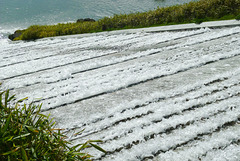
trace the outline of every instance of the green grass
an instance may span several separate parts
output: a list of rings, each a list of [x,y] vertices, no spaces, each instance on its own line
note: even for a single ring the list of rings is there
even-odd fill
[[[240,20],[240,14],[236,16],[236,20]]]
[[[157,26],[178,24],[191,23],[196,23],[198,24],[205,21],[225,20],[234,19],[239,19],[240,9],[240,0],[200,0],[195,2],[191,2],[186,4],[171,6],[170,7],[158,8],[155,10],[150,11],[141,13],[121,14],[110,17],[106,17],[95,22],[68,23],[66,24],[49,25],[41,26],[37,25],[31,26],[27,29],[23,31],[21,36],[14,39],[15,40],[32,40],[47,37],[87,33],[125,29],[147,27]]]
[[[16,101],[14,96],[9,96],[9,90],[0,92],[0,161],[7,161],[15,160],[28,161],[28,160],[35,161],[65,161],[86,160],[90,160],[92,156],[81,151],[89,147],[93,147],[105,153],[105,151],[93,142],[102,142],[99,140],[90,140],[82,144],[74,146],[70,146],[71,142],[66,140],[67,137],[63,134],[62,129],[55,129],[54,126],[55,122],[47,116],[40,113],[41,105],[37,105],[31,104],[27,105],[19,102],[23,101],[27,98],[20,100]]]

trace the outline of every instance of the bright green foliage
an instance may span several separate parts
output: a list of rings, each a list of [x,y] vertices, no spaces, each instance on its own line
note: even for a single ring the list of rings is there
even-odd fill
[[[230,19],[234,19],[240,12],[240,0],[199,0],[199,1],[187,3],[187,4],[173,6],[161,8],[151,11],[140,13],[125,14],[115,15],[111,17],[106,17],[95,22],[89,22],[73,23],[63,24],[44,26],[32,26],[27,29],[21,36],[14,40],[31,40],[46,37],[65,35],[77,34],[97,32],[114,30],[132,28],[148,27],[152,26],[167,25],[171,24],[194,23],[200,23],[204,21],[217,20]]]
[[[240,20],[240,14],[236,16],[236,20]]]
[[[97,142],[102,142],[98,140],[90,140],[83,144],[71,147],[69,141],[66,141],[66,136],[63,134],[61,129],[54,129],[54,123],[52,119],[50,121],[49,116],[44,115],[40,113],[41,105],[34,105],[32,104],[28,105],[24,104],[20,105],[20,102],[24,101],[26,98],[16,102],[15,97],[13,96],[9,96],[9,90],[0,93],[0,161],[20,160],[25,161],[31,160],[42,161],[42,160],[49,161],[65,161],[84,160],[88,160],[92,157],[88,154],[80,152],[84,149],[88,147],[93,147],[103,152],[105,152],[104,150],[95,144],[92,143]]]

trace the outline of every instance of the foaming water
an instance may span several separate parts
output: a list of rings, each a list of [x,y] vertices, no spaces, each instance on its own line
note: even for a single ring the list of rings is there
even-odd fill
[[[15,33],[13,32],[17,30],[19,29],[23,29],[22,28],[14,26],[8,26],[10,27],[4,26],[0,26],[0,41],[4,39],[7,39],[9,34]]]

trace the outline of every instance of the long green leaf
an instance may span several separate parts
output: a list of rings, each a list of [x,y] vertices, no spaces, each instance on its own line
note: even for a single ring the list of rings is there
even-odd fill
[[[14,136],[10,136],[12,137],[9,137],[7,141],[11,141],[12,140]]]
[[[10,121],[12,116],[12,114],[11,112],[7,119],[6,123],[3,130],[3,133],[5,133],[9,126]]]
[[[0,95],[0,107],[3,108],[2,100],[2,96],[4,93],[5,92],[1,92]]]
[[[98,146],[92,143],[89,143],[89,144],[98,150],[102,152],[107,153],[105,150]]]
[[[28,97],[26,97],[24,98],[17,101],[17,102],[21,102],[28,99]]]
[[[85,129],[82,130],[74,134],[74,136],[76,136],[82,134]]]
[[[35,133],[36,133],[40,132],[36,129],[34,127],[25,125],[25,126],[27,129],[28,130]]]
[[[8,155],[13,153],[20,149],[20,147],[18,147],[13,150],[6,152],[2,154],[0,154],[1,155]]]
[[[13,140],[21,138],[26,137],[32,134],[30,133],[26,133],[28,134],[24,134],[13,138]]]
[[[7,107],[8,100],[9,94],[9,90],[7,90],[5,94],[5,107]]]
[[[86,143],[82,144],[82,146],[76,151],[78,152],[86,148],[88,143],[87,141]]]
[[[90,140],[87,142],[104,142],[101,140]]]
[[[22,146],[21,149],[22,157],[23,161],[28,161],[28,158],[26,152]]]
[[[7,101],[9,102],[15,98],[15,95],[12,95]]]
[[[78,144],[74,146],[73,145],[72,149],[75,149],[82,145],[83,144]]]
[[[88,158],[92,157],[94,157],[88,154],[84,153],[73,152],[75,153],[72,153],[72,154],[84,157]]]

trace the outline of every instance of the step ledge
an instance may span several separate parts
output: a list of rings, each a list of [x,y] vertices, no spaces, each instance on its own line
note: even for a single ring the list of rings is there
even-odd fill
[[[53,37],[50,37],[42,39],[42,40],[47,39],[60,39],[75,38],[79,38],[92,36],[107,35],[129,34],[133,33],[142,32],[150,33],[165,32],[183,31],[186,30],[192,30],[204,28],[212,28],[210,29],[216,28],[233,27],[240,26],[240,21],[238,20],[223,20],[221,21],[214,21],[204,22],[200,24],[191,23],[187,24],[170,25],[166,26],[151,27],[135,29],[126,29],[122,30],[108,31],[96,33],[90,33],[73,35],[69,35]]]

